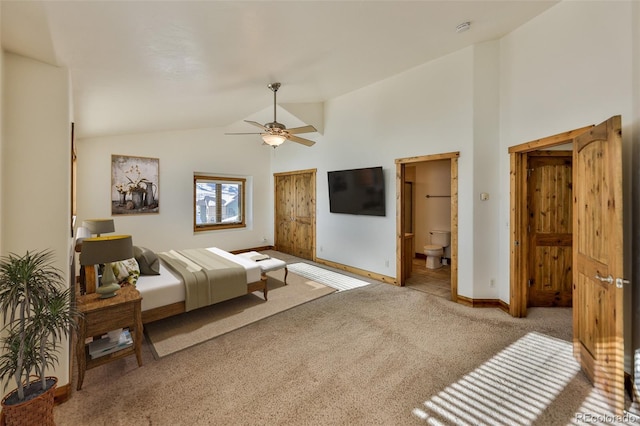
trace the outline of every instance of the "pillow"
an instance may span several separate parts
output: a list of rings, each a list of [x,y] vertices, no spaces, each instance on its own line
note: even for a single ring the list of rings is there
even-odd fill
[[[160,262],[156,254],[152,251],[146,248],[142,247],[134,246],[134,256],[139,265],[140,275],[160,275]]]
[[[112,268],[117,280],[120,285],[124,285],[129,284],[135,286],[137,280],[140,275],[140,270],[137,262],[135,258],[131,258],[125,260],[111,263]]]

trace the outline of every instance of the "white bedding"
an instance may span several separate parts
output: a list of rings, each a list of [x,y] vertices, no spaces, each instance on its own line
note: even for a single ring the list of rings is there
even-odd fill
[[[161,261],[160,266],[160,275],[141,275],[136,284],[136,288],[140,293],[143,298],[141,304],[142,311],[144,311],[184,301],[185,299],[185,291],[184,286],[180,279],[169,269],[168,270]],[[212,252],[227,259],[234,261],[245,268],[247,283],[251,283],[259,281],[261,277],[261,270],[259,265],[255,261],[238,256],[217,248],[213,247],[206,249]]]

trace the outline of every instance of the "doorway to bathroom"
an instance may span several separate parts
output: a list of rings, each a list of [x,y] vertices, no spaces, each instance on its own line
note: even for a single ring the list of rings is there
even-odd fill
[[[397,274],[397,284],[457,301],[457,261],[458,173],[458,162],[459,152],[405,158],[396,160],[397,211]],[[431,252],[425,253],[425,245],[439,245],[443,247],[441,255],[436,249],[435,258],[427,259],[427,253],[433,256]],[[437,238],[444,235],[448,244],[439,242]],[[432,239],[435,234],[439,235]]]

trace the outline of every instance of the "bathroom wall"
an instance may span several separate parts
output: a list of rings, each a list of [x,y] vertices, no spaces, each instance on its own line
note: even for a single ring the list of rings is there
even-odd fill
[[[450,220],[451,212],[450,183],[451,178],[450,169],[451,160],[435,160],[416,164],[414,183],[415,208],[414,223],[414,253],[423,253],[423,246],[430,243],[429,231],[434,229],[441,230],[451,230],[451,224]],[[445,257],[450,257],[450,246],[445,251]],[[427,195],[434,196],[446,195],[448,197],[435,197],[427,198]]]

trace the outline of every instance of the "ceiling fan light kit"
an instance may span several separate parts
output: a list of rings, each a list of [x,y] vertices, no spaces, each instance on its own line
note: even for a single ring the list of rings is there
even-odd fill
[[[276,93],[282,84],[277,82],[276,83],[272,83],[267,86],[274,94],[274,117],[273,122],[267,123],[263,125],[254,121],[244,120],[246,122],[260,128],[263,131],[259,133],[225,133],[230,135],[237,134],[260,134],[265,144],[269,145],[275,148],[279,146],[287,140],[305,145],[306,146],[312,146],[316,142],[300,137],[294,135],[297,134],[313,132],[317,131],[314,126],[309,125],[288,129],[276,120]]]
[[[274,148],[282,144],[286,139],[287,138],[281,135],[267,134],[262,134],[262,138],[264,142],[265,143],[269,145],[274,147]]]

